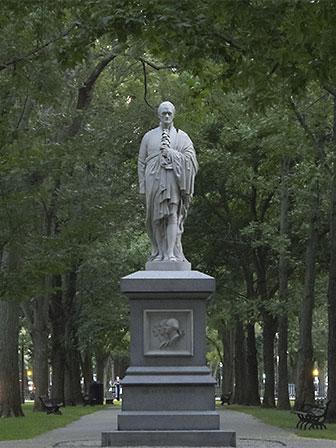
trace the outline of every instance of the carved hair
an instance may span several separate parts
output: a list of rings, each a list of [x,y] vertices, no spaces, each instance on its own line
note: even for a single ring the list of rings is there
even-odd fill
[[[168,107],[168,105],[171,109],[172,108],[174,116],[175,116],[175,107],[172,103],[168,101],[163,101],[165,102],[162,102],[158,108],[158,113],[159,115],[163,107]]]

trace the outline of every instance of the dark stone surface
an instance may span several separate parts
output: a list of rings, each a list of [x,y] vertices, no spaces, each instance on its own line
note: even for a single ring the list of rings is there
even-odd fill
[[[215,279],[212,277],[197,271],[138,271],[134,273],[122,278],[120,283],[121,289],[129,298],[141,297],[145,294],[146,298],[159,293],[166,293],[168,297],[177,293],[187,296],[191,292],[198,296],[207,297],[211,292],[215,291]]]
[[[188,429],[209,430],[215,430],[219,428],[219,413],[212,411],[158,411],[154,412],[148,411],[133,411],[120,413],[118,421],[119,430],[131,430],[135,427],[141,430],[156,430],[156,428],[160,428],[163,430],[184,430]]]
[[[137,271],[121,280],[121,289],[130,299],[130,325],[131,341],[130,366],[122,382],[123,388],[122,410],[118,417],[118,430],[102,432],[102,446],[193,446],[197,447],[220,446],[236,446],[236,435],[235,431],[219,430],[219,415],[215,410],[215,381],[206,365],[206,299],[215,289],[215,279],[198,271],[147,271]]]
[[[219,447],[236,447],[236,433],[232,431],[219,430],[209,431],[196,430],[178,431],[174,430],[166,431],[157,430],[155,431],[113,431],[102,433],[102,447],[111,446],[154,446],[161,447],[165,446],[188,447]]]

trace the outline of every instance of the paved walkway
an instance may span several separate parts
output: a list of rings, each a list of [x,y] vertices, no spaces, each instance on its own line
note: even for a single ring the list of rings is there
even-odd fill
[[[0,442],[0,448],[96,448],[101,446],[101,433],[107,431],[116,429],[117,415],[121,409],[117,407],[110,407],[101,411],[85,416],[63,428],[56,429],[32,439],[17,441]],[[225,410],[219,410],[221,418],[221,429],[231,429],[237,432],[237,448],[279,448],[283,447],[294,448],[336,448],[336,441],[331,441],[319,439],[308,439],[297,437],[294,432],[280,429],[263,423],[249,415],[229,410],[226,407]]]

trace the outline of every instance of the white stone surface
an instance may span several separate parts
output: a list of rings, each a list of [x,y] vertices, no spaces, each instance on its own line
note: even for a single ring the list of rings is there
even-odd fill
[[[163,262],[163,261],[180,262],[186,261],[183,251],[181,239],[188,210],[194,191],[194,181],[198,168],[195,151],[192,142],[187,134],[181,130],[176,130],[173,124],[175,113],[174,105],[169,102],[164,102],[159,106],[158,115],[160,122],[160,126],[146,133],[141,142],[138,161],[138,169],[140,194],[145,195],[146,207],[146,229],[151,242],[151,252],[150,261]]]

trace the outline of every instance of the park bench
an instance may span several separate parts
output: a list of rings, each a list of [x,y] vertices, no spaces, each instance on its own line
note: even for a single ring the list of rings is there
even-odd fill
[[[224,405],[226,402],[229,406],[230,405],[230,401],[232,396],[232,392],[230,392],[226,394],[222,394],[221,397],[221,405]]]
[[[94,406],[96,403],[97,399],[91,394],[84,394],[86,395],[82,395],[83,406],[90,405],[90,406]]]
[[[39,396],[39,398],[42,404],[44,411],[48,414],[56,414],[61,415],[62,413],[59,408],[64,405],[63,404],[60,400],[54,399],[50,399],[47,397],[43,396]]]
[[[327,416],[328,408],[330,403],[330,399],[329,401],[325,402],[316,403],[312,405],[305,405],[302,411],[293,411],[298,416],[299,420],[295,428],[307,430],[305,429],[309,429],[326,429],[325,421]]]

